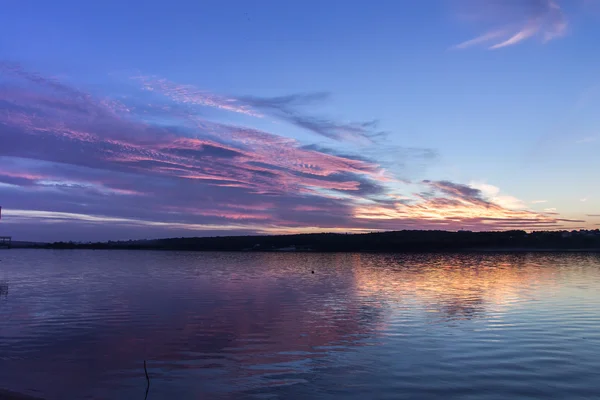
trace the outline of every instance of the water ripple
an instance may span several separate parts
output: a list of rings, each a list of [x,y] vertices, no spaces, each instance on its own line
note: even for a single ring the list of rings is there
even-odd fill
[[[142,398],[146,387],[142,360],[148,360],[148,370],[152,380],[151,398],[270,399],[415,399],[600,398],[600,389],[595,372],[600,365],[600,256],[592,254],[429,254],[412,255],[191,253],[12,250],[4,252],[0,266],[0,387],[53,399],[119,399]]]

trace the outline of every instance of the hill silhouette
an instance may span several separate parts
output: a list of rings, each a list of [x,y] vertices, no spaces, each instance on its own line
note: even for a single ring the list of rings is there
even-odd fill
[[[420,251],[516,250],[600,250],[600,230],[537,232],[528,233],[520,230],[498,232],[444,231],[417,231],[406,230],[361,234],[336,234],[332,233],[264,236],[236,236],[175,238],[151,240],[123,241],[112,241],[97,243],[57,242],[37,247],[60,249],[136,249],[202,251],[303,251],[326,252],[397,252]]]

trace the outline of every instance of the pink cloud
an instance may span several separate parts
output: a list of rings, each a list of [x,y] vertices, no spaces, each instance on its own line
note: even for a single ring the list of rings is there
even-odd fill
[[[20,129],[32,135],[53,136],[70,140],[73,146],[87,146],[101,162],[124,166],[139,171],[148,171],[193,180],[203,180],[213,185],[243,187],[260,192],[285,192],[306,193],[315,188],[354,191],[358,189],[360,183],[350,177],[337,180],[332,177],[342,174],[361,174],[375,180],[386,180],[376,164],[302,148],[295,140],[252,129],[231,126],[205,121],[196,135],[205,135],[201,137],[181,136],[163,128],[152,128],[142,122],[138,123],[111,113],[95,113],[82,117],[76,107],[68,108],[74,104],[61,97],[62,92],[74,93],[53,81],[51,87],[59,86],[58,93],[47,93],[41,97],[27,89],[13,90],[22,101],[19,105],[27,107],[30,111],[7,110],[0,117],[0,122]],[[86,94],[79,97],[84,98],[88,109],[102,109],[107,102]],[[106,127],[98,131],[97,126]],[[40,77],[40,82],[48,82]]]
[[[426,226],[439,225],[443,226],[476,229],[505,229],[511,227],[520,226],[531,229],[537,228],[544,229],[561,227],[566,222],[580,223],[585,221],[566,220],[558,218],[555,212],[537,212],[525,209],[510,209],[485,198],[481,190],[465,185],[444,181],[425,181],[424,183],[440,193],[437,197],[431,196],[421,196],[420,201],[409,203],[400,202],[389,205],[369,205],[356,207],[354,211],[357,219],[393,221],[414,220],[422,221]]]
[[[322,207],[311,206],[307,205],[301,205],[293,208],[295,212],[296,211],[312,212],[315,211],[327,211],[327,209]]]
[[[516,3],[501,2],[500,10],[494,8],[492,3],[486,0],[477,3],[477,7],[483,7],[483,13],[488,15],[492,14],[505,15],[507,20],[503,22],[501,28],[492,30],[477,37],[454,46],[458,49],[464,49],[472,46],[490,43],[489,49],[498,49],[515,45],[535,36],[541,36],[542,40],[546,42],[564,36],[567,30],[568,23],[563,11],[559,4],[558,0],[526,0]]]
[[[17,77],[9,92],[0,93],[0,101],[5,106],[0,113],[0,157],[21,160],[11,167],[3,164],[0,179],[25,189],[11,192],[13,209],[38,211],[14,213],[13,217],[100,223],[119,223],[159,229],[163,231],[205,229],[261,232],[360,231],[413,228],[448,229],[498,229],[518,227],[551,228],[580,222],[560,219],[559,215],[528,210],[515,198],[499,194],[497,188],[487,185],[477,188],[446,181],[424,181],[420,184],[433,192],[401,197],[396,192],[401,180],[392,176],[376,162],[362,156],[344,155],[316,146],[306,146],[294,139],[248,127],[204,120],[186,113],[165,111],[168,124],[151,123],[132,107],[79,91],[57,81],[20,70],[12,73]],[[166,85],[174,94],[186,100],[192,94]],[[32,194],[34,190],[45,190],[43,201]],[[218,100],[235,108],[240,104]],[[106,202],[106,196],[114,196],[114,201]]]
[[[204,91],[199,90],[191,85],[176,84],[163,78],[159,78],[147,76],[139,76],[133,78],[142,82],[144,88],[149,91],[157,92],[170,98],[178,102],[186,104],[191,104],[215,108],[256,117],[263,117],[260,113],[254,111],[248,106],[242,104],[236,99],[218,96]]]

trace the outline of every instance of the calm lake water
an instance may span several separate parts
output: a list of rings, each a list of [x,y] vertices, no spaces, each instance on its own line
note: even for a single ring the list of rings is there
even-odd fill
[[[474,254],[444,255],[274,254],[12,250],[0,252],[0,387],[51,399],[144,399],[146,384],[142,361],[147,360],[151,384],[148,399],[530,399],[600,399],[600,254]]]

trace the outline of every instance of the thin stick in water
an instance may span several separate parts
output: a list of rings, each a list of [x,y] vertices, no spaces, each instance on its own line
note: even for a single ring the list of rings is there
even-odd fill
[[[149,376],[147,370],[146,364],[146,360],[144,360],[144,369],[147,382],[147,386],[145,396],[145,400],[147,400],[148,394],[149,393],[150,381]]]

